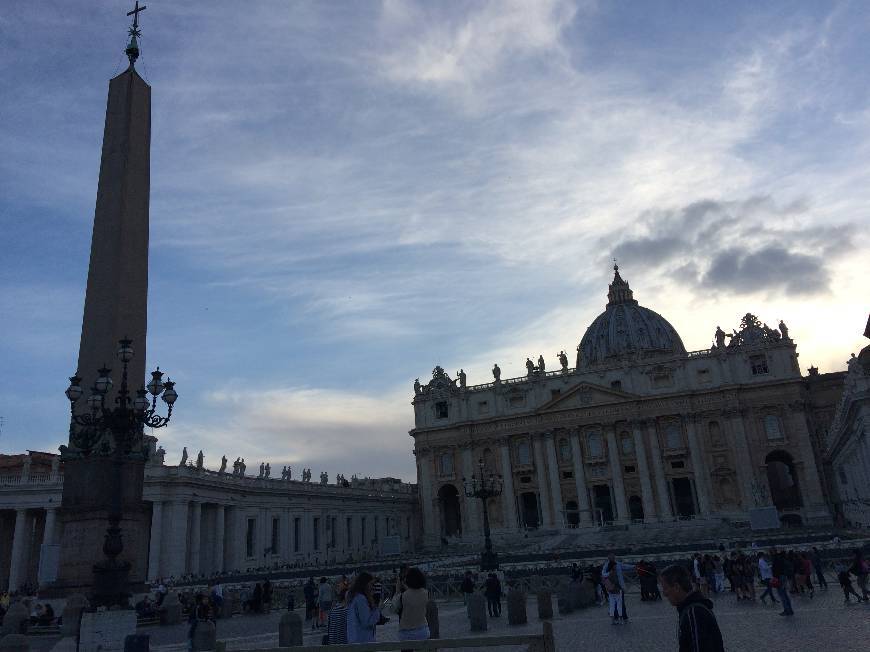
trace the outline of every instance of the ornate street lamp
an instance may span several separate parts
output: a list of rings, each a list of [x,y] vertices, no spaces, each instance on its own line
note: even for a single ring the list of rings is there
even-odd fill
[[[138,389],[132,398],[128,383],[128,365],[134,356],[132,341],[126,338],[119,341],[117,357],[123,366],[120,386],[114,399],[114,407],[107,406],[106,398],[112,388],[111,369],[104,367],[98,370],[98,377],[86,402],[89,410],[76,414],[76,404],[84,394],[79,376],[70,377],[70,384],[65,393],[71,405],[70,447],[62,447],[63,454],[70,458],[104,457],[112,460],[115,472],[110,482],[111,496],[107,528],[102,549],[106,558],[94,566],[94,606],[126,605],[128,596],[128,576],[132,564],[116,559],[124,550],[120,524],[123,515],[122,504],[123,481],[122,468],[125,459],[147,459],[149,449],[144,443],[144,426],[159,428],[168,425],[177,396],[172,380],[162,381],[163,374],[158,367],[147,387]],[[157,400],[161,396],[167,407],[166,417],[157,414]]]
[[[492,549],[492,545],[487,505],[487,499],[502,495],[503,481],[501,476],[486,472],[484,460],[480,458],[478,466],[478,475],[472,474],[470,479],[462,478],[466,497],[471,498],[479,498],[482,504],[485,545],[484,550],[481,554],[481,571],[498,570],[498,555]]]

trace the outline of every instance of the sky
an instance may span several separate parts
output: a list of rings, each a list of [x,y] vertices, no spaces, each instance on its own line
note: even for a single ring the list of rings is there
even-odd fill
[[[614,256],[640,303],[666,316],[691,351],[709,347],[717,325],[730,332],[749,311],[771,326],[785,319],[804,368],[838,371],[860,347],[868,310],[870,173],[870,5],[864,2],[564,2],[559,0],[446,2],[147,1],[142,17],[140,73],[152,86],[151,225],[148,368],[159,364],[177,383],[179,397],[171,426],[156,433],[173,464],[185,446],[214,469],[222,456],[326,472],[414,479],[412,384],[441,364],[451,375],[462,366],[470,384],[488,382],[495,361],[507,377],[523,375],[525,358],[574,351],[586,328],[604,308]],[[0,452],[53,451],[67,439],[68,405],[63,393],[77,360],[108,80],[124,70],[128,3],[118,0],[5,0],[0,6],[0,342]]]

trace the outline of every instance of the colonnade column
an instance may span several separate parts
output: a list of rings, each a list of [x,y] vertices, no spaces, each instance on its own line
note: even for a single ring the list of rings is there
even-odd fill
[[[201,511],[202,503],[194,500],[191,505],[191,521],[190,546],[189,567],[187,571],[195,575],[200,573],[201,524]]]
[[[500,446],[501,464],[503,481],[503,490],[502,495],[504,514],[505,529],[517,529],[518,525],[516,507],[516,500],[514,492],[510,447],[509,443],[502,443]]]
[[[651,522],[655,521],[655,509],[652,488],[643,435],[642,424],[636,421],[632,423],[635,452],[641,485],[642,501],[645,522]]]
[[[215,572],[224,572],[224,556],[225,534],[225,505],[216,504],[215,507],[215,517],[213,549],[213,564]]]
[[[700,446],[697,435],[694,415],[683,415],[686,426],[690,456],[694,473],[694,481],[700,511],[702,516],[709,516],[710,512],[709,492],[707,486],[709,475]]]
[[[592,522],[588,493],[585,478],[585,473],[582,456],[582,452],[579,434],[579,430],[574,430],[570,435],[574,476],[578,502],[579,516],[581,524],[588,524]]]
[[[465,498],[464,504],[466,515],[466,521],[468,528],[468,534],[475,535],[479,534],[482,530],[482,518],[481,507],[477,498]],[[464,477],[470,481],[471,475],[476,475],[471,447],[462,448],[462,472]],[[464,497],[464,486],[459,486],[459,492]]]
[[[825,516],[829,515],[821,485],[820,478],[811,442],[811,438],[803,405],[802,403],[793,403],[789,405],[791,421],[795,426],[796,441],[803,465],[804,475],[803,481],[807,491],[801,491],[804,495],[804,507],[814,510],[813,516]]]
[[[654,471],[654,478],[659,507],[659,518],[662,520],[669,520],[673,516],[670,504],[667,482],[664,469],[656,426],[655,422],[649,422],[649,438]]]
[[[609,425],[605,427],[608,445],[608,455],[611,467],[612,482],[614,491],[615,520],[620,521],[627,521],[629,516],[626,501],[622,469],[614,425]]]
[[[27,528],[27,508],[18,508],[16,513],[10,562],[9,589],[10,592],[19,589],[26,581],[27,562],[26,555],[28,545]]]
[[[755,480],[755,474],[749,451],[749,446],[743,424],[743,416],[740,410],[729,410],[722,413],[725,418],[729,420],[731,439],[731,446],[735,453],[735,463],[743,511],[747,512],[756,505],[752,494],[752,487]]]
[[[427,452],[418,454],[419,474],[420,482],[419,487],[420,501],[421,505],[424,540],[427,536],[437,538],[439,533],[435,523],[433,507],[431,467],[432,454]]]
[[[533,439],[533,444],[536,473],[536,478],[539,492],[542,517],[544,527],[552,527],[553,523],[552,510],[551,512],[545,461],[542,449],[541,437],[538,433]]]
[[[548,431],[545,435],[545,444],[547,456],[547,461],[549,473],[550,491],[552,500],[554,524],[558,527],[564,527],[565,523],[564,512],[564,505],[561,491],[558,462],[555,447],[554,434]]]
[[[55,539],[55,532],[57,507],[48,507],[46,510],[43,538],[43,544],[47,544],[50,545],[54,543]]]
[[[156,501],[152,503],[152,512],[150,536],[149,548],[148,569],[147,579],[151,580],[155,580],[160,577],[160,566],[162,531],[163,505],[161,501]]]
[[[186,563],[188,520],[188,503],[184,500],[179,500],[172,503],[171,526],[170,531],[172,535],[171,542],[167,549],[166,561],[162,570],[163,576],[174,576],[178,578],[186,572]]]

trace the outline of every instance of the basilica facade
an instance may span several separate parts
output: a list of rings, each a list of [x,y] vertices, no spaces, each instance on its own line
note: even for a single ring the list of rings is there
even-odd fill
[[[548,370],[544,358],[526,361],[527,375],[503,380],[498,365],[493,366],[493,382],[468,387],[462,371],[455,380],[437,366],[427,384],[415,382],[413,439],[417,464],[424,539],[429,546],[453,540],[474,541],[481,536],[482,502],[465,496],[463,479],[492,474],[501,477],[502,495],[488,500],[486,509],[494,533],[508,536],[539,528],[554,530],[617,525],[676,523],[689,518],[736,523],[748,522],[754,509],[774,506],[785,524],[829,524],[832,516],[820,434],[826,431],[842,389],[843,373],[815,374],[812,382],[801,374],[796,346],[784,323],[773,329],[749,313],[730,334],[717,327],[711,349],[687,352],[676,329],[661,315],[639,304],[616,266],[605,310],[590,324],[578,346],[573,368],[564,350],[557,357],[556,369]]]

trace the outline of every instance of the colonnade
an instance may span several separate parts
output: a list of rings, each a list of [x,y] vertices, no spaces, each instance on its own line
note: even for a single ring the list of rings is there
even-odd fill
[[[22,507],[14,510],[15,515],[11,530],[11,545],[8,549],[8,556],[4,555],[4,567],[0,576],[7,577],[6,587],[11,591],[18,590],[29,582],[35,583],[41,545],[56,543],[57,506],[46,508],[36,508]]]

